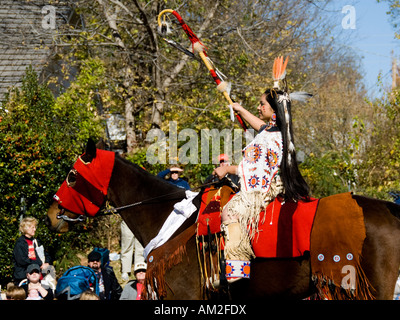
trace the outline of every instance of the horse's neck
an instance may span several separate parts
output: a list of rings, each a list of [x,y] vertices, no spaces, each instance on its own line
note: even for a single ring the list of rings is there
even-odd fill
[[[139,241],[145,246],[151,239],[155,237],[170,213],[173,209],[173,204],[184,198],[185,194],[184,190],[167,183],[119,157],[116,157],[113,173],[109,185],[109,200],[117,207],[134,204],[145,201],[145,203],[121,211],[120,213],[123,219]]]

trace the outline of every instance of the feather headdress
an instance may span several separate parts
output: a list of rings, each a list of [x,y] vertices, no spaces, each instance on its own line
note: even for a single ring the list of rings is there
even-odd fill
[[[280,80],[284,80],[286,76],[286,69],[288,62],[289,57],[288,56],[284,62],[283,57],[282,55],[281,57],[277,57],[274,61],[272,74],[274,82],[274,89],[279,89],[279,82]]]
[[[286,68],[288,64],[289,57],[288,56],[284,62],[283,56],[282,56],[280,57],[275,58],[273,66],[272,74],[274,82],[274,84],[273,88],[278,90],[281,89],[279,85],[279,81],[284,81],[286,77],[287,71],[286,73]],[[289,94],[289,98],[290,100],[294,100],[302,102],[308,102],[306,101],[314,95],[311,94],[306,92],[300,91],[298,92],[294,92]],[[282,90],[286,92],[287,90],[286,85],[284,89]]]
[[[279,95],[278,102],[283,106],[287,131],[288,147],[288,157],[289,165],[291,162],[292,154],[295,149],[294,145],[292,141],[290,126],[290,114],[288,108],[288,104],[290,101],[289,95],[286,91],[287,87],[283,89],[283,94]],[[285,80],[286,74],[286,69],[288,62],[288,56],[284,62],[283,56],[275,58],[273,66],[272,74],[274,82],[273,90],[280,90],[279,81]]]
[[[286,135],[288,140],[287,147],[288,161],[290,165],[294,155],[295,147],[292,138],[290,123],[291,123],[289,107],[288,105],[292,99],[305,102],[309,98],[313,96],[305,92],[296,92],[289,94],[287,93],[286,74],[286,68],[288,63],[289,57],[284,60],[283,56],[275,58],[272,72],[274,83],[273,90],[281,90],[279,83],[280,81],[284,82],[284,88],[282,88],[283,94],[279,94],[278,102],[283,106],[283,110],[285,115],[286,129],[287,130]]]

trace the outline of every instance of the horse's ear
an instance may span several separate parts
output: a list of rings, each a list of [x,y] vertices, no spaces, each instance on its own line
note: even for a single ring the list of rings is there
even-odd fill
[[[96,156],[96,152],[97,150],[96,145],[92,139],[90,138],[89,138],[86,146],[85,155],[85,161],[87,162],[91,162]]]

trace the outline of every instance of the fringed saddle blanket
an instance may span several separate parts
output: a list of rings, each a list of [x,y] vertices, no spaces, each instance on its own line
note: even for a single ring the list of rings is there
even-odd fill
[[[269,258],[285,258],[302,256],[305,251],[310,251],[310,235],[318,201],[317,199],[312,199],[308,202],[301,201],[297,202],[288,202],[284,203],[277,197],[267,208],[260,213],[260,221],[256,235],[252,243],[253,249],[256,257]],[[234,193],[231,188],[225,186],[220,189],[206,189],[202,196],[202,201],[199,212],[198,223],[197,236],[215,235],[221,231],[221,210],[229,200],[233,197]]]
[[[261,212],[258,228],[252,243],[253,250],[256,257],[269,258],[285,258],[298,257],[303,255],[305,251],[310,251],[310,236],[316,210],[318,203],[318,199],[312,199],[308,202],[303,201],[293,202],[284,202],[278,197],[267,206],[266,210]]]
[[[299,202],[295,203],[289,202],[283,204],[279,199],[275,199],[267,208],[267,210],[260,213],[260,224],[253,242],[253,249],[257,257],[271,258],[282,257],[293,257],[302,256],[304,252],[310,250],[310,235],[318,200],[312,198],[310,202]],[[233,196],[235,192],[230,188],[226,186],[219,189],[210,188],[205,190],[203,194],[197,224],[197,241],[199,256],[199,260],[206,292],[215,290],[213,285],[220,277],[220,269],[219,260],[223,257],[224,241],[221,231],[221,213],[222,209]]]
[[[213,285],[220,280],[221,270],[220,262],[223,258],[224,242],[224,238],[221,232],[221,211],[228,201],[234,196],[235,192],[231,187],[225,185],[220,188],[214,188],[213,186],[205,189],[202,195],[198,218],[197,221],[197,242],[198,258],[201,271],[203,291],[203,295],[207,296],[212,292],[218,291]]]
[[[142,294],[142,300],[154,300],[163,299],[167,294],[167,289],[165,279],[165,273],[174,266],[182,262],[185,254],[186,256],[186,245],[190,238],[194,236],[196,232],[196,224],[194,224],[178,235],[161,246],[151,251],[147,258],[147,267],[144,290]]]
[[[319,291],[321,297],[325,299],[355,299],[359,300],[368,299],[373,299],[371,291],[373,290],[361,267],[360,262],[361,254],[366,234],[362,209],[352,197],[351,193],[343,193],[320,199],[311,235],[311,266],[313,279]]]

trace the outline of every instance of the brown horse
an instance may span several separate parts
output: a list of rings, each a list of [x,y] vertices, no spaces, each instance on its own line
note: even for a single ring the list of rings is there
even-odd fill
[[[144,247],[156,236],[172,210],[175,203],[185,198],[184,190],[173,186],[159,178],[150,174],[138,166],[127,161],[116,155],[106,194],[106,198],[116,207],[126,207],[119,212],[126,223]],[[362,209],[363,213],[366,235],[362,250],[361,266],[374,290],[374,298],[379,299],[392,299],[400,263],[400,206],[393,203],[354,195],[353,197]],[[235,282],[230,287],[231,299],[257,299],[261,298],[278,299],[300,299],[308,297],[317,291],[311,277],[310,253],[303,256],[298,258],[272,259],[257,258],[252,261],[251,278]],[[203,299],[201,276],[198,260],[195,234],[186,243],[186,258],[166,271],[165,276],[167,291],[166,299]],[[66,210],[55,201],[48,210],[47,217],[47,223],[50,229],[59,233],[67,232],[76,221],[79,215]],[[89,141],[86,151],[81,157],[82,163],[89,163],[96,158],[96,146]],[[195,222],[197,214],[193,214],[173,235],[172,239]],[[72,170],[66,179],[73,183],[76,177],[71,177]],[[69,217],[65,220],[59,217]],[[194,202],[198,201],[197,197]]]

